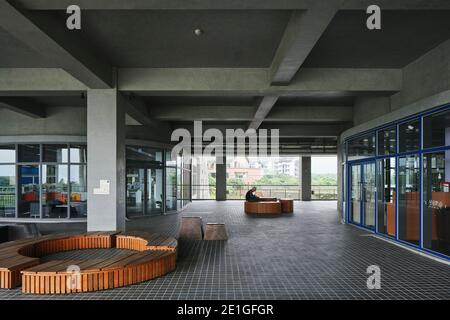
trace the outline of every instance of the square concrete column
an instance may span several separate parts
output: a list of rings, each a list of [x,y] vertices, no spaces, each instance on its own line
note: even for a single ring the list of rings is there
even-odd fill
[[[126,185],[125,133],[125,113],[122,98],[116,89],[107,89],[103,90],[89,90],[87,94],[87,127],[88,161],[88,231],[125,231],[125,215],[126,205],[125,201]]]
[[[218,158],[216,158],[216,200],[219,201],[224,201],[227,199],[226,190],[226,158],[227,157],[223,156],[222,159]]]
[[[301,191],[302,195],[301,200],[304,201],[311,201],[311,157],[309,156],[303,156],[302,155],[300,163],[301,162],[300,168],[301,166],[300,175]]]

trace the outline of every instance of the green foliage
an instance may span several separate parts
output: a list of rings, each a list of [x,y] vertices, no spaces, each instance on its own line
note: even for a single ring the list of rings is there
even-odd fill
[[[216,184],[216,178],[211,176],[210,174],[208,177],[208,185],[211,186],[215,186]]]
[[[329,186],[337,185],[337,175],[335,174],[313,174],[312,177],[312,185]]]
[[[277,174],[267,175],[267,174],[260,178],[259,180],[255,181],[254,185],[277,185],[281,186],[286,185],[299,185],[299,178],[284,174]]]
[[[243,180],[238,178],[229,178],[231,179],[227,179],[227,185],[232,186],[245,186],[245,184]]]

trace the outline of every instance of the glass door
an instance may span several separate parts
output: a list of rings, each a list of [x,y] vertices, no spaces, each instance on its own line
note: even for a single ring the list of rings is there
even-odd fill
[[[145,214],[144,201],[145,189],[145,169],[133,168],[127,168],[127,190],[126,194],[127,214],[129,217],[143,215]]]
[[[161,214],[163,209],[162,207],[163,203],[163,169],[155,168],[127,168],[127,215],[130,217],[157,214]]]
[[[361,164],[355,164],[351,165],[350,175],[350,222],[370,228],[374,228],[375,224],[375,213],[376,195],[375,162],[368,162]]]
[[[362,197],[363,217],[362,224],[366,227],[371,228],[375,228],[375,207],[376,201],[375,166],[374,162],[362,164],[362,171],[363,175],[362,182]]]
[[[362,179],[361,181],[362,176],[361,172],[362,168],[360,164],[356,165],[351,166],[350,188],[351,186],[350,195],[351,198],[349,203],[350,205],[350,221],[357,224],[361,224],[361,214],[362,210],[361,206],[362,192],[361,185],[362,187]]]

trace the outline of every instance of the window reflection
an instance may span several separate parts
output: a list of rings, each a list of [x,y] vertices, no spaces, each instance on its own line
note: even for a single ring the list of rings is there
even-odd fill
[[[85,145],[70,145],[70,162],[73,163],[87,163],[87,146]]]
[[[64,163],[68,162],[68,146],[66,145],[43,145],[43,161],[45,162],[49,162]]]
[[[50,165],[44,164],[42,167],[42,218],[67,218],[68,212],[68,165]]]
[[[388,129],[382,130],[378,133],[378,154],[380,155],[384,155],[395,154],[396,152],[396,129],[397,128],[393,127]]]
[[[426,154],[423,159],[423,214],[423,246],[427,248],[450,256],[450,150],[438,153]]]
[[[375,156],[375,134],[369,134],[348,142],[348,160],[354,160],[369,157]]]
[[[70,165],[70,207],[71,205],[70,216],[72,218],[85,218],[87,215],[87,165]]]
[[[395,215],[396,197],[395,191],[396,185],[396,179],[395,172],[396,162],[395,158],[384,159],[378,160],[378,232],[392,236],[396,236],[396,219]]]
[[[424,117],[423,121],[424,129],[424,148],[438,147],[447,145],[450,145],[450,111],[446,111]]]
[[[420,124],[419,120],[415,120],[410,122],[399,125],[399,152],[410,152],[419,150],[420,146],[420,137],[419,132]]]
[[[16,160],[15,147],[14,145],[0,145],[0,163],[15,163]]]
[[[400,157],[399,160],[398,176],[399,181],[398,220],[399,226],[398,230],[399,234],[399,239],[418,245],[419,243],[419,230],[420,226],[419,221],[419,183],[420,177],[419,156],[410,156],[406,157]]]
[[[19,145],[18,148],[18,161],[23,163],[32,162],[40,162],[40,145],[38,144],[25,144],[23,145]]]
[[[15,218],[16,196],[16,180],[15,165],[0,165],[0,217],[11,218]]]
[[[40,208],[39,193],[40,195],[39,186],[39,165],[19,165],[18,172],[19,172],[18,185],[19,195],[18,214],[19,218],[40,218]]]

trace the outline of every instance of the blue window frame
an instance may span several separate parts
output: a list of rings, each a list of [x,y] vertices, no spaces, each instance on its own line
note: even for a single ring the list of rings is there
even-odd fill
[[[395,232],[394,239],[406,245],[415,247],[434,255],[450,260],[450,242],[448,232],[450,221],[450,203],[450,104],[429,111],[413,115],[406,118],[397,120],[349,138],[345,142],[345,157],[346,189],[344,193],[345,199],[345,215],[346,223],[352,223],[351,214],[351,183],[352,166],[373,161],[382,163],[378,160],[389,159],[394,160],[395,184],[394,196],[389,196],[395,207]],[[375,229],[366,227],[362,221],[357,225],[361,227],[387,237],[386,230],[381,230],[378,225],[378,212],[379,208],[378,203],[375,207]],[[376,182],[377,188],[381,188],[379,171],[381,167],[377,163],[376,167]],[[413,159],[414,166],[406,165],[406,159]],[[405,220],[408,215],[415,216],[411,221]],[[449,167],[445,168],[445,163],[449,163]],[[409,177],[403,175],[409,173]],[[402,206],[401,211],[398,204]]]

